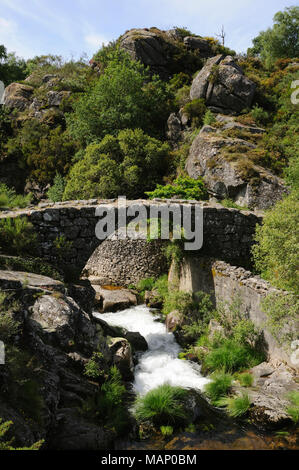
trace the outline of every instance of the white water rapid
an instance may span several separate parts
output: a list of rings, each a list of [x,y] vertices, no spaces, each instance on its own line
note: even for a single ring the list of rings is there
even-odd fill
[[[186,388],[201,389],[209,380],[201,376],[200,371],[200,367],[196,364],[184,360],[178,359],[178,355],[181,350],[172,333],[167,332],[165,325],[158,320],[159,316],[154,314],[145,306],[138,306],[115,313],[94,313],[94,315],[102,319],[112,326],[118,326],[123,327],[130,331],[138,332],[145,338],[148,343],[149,349],[139,357],[139,362],[135,369],[135,380],[133,385],[136,393],[143,395],[152,389],[165,383]]]

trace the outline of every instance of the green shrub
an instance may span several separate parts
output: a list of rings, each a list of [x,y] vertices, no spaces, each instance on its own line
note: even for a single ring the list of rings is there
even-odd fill
[[[0,183],[0,207],[5,208],[24,208],[26,207],[30,204],[32,197],[31,193],[26,196],[17,195],[14,189],[9,188],[4,184]]]
[[[137,289],[140,293],[144,293],[145,291],[149,291],[153,290],[155,283],[155,279],[153,278],[145,278],[147,279],[140,280],[137,285]]]
[[[190,100],[190,88],[192,88],[188,85],[185,85],[178,89],[178,90],[175,95],[175,99],[174,102],[177,107],[180,108],[186,105]]]
[[[165,83],[161,81],[157,75],[151,76],[150,72],[138,61],[132,60],[127,52],[118,48],[109,52],[109,61],[104,71],[98,79],[94,81],[87,91],[73,104],[74,112],[67,117],[69,131],[75,140],[79,140],[84,145],[101,140],[106,134],[117,135],[121,130],[138,128],[153,137],[159,138],[163,136],[165,123],[170,113],[170,94]]]
[[[249,397],[248,394],[243,393],[241,396],[235,397],[228,397],[224,398],[220,401],[221,405],[222,406],[226,406],[227,411],[230,416],[234,418],[237,418],[242,416],[246,414],[249,409],[251,405],[251,402]]]
[[[254,367],[263,361],[263,355],[248,346],[241,345],[230,339],[224,339],[220,346],[213,349],[204,357],[204,368],[211,371],[222,370],[232,373],[244,369]]]
[[[101,391],[104,395],[104,399],[103,408],[111,409],[115,406],[122,404],[124,396],[126,392],[125,386],[122,384],[122,380],[120,372],[114,365],[110,370],[110,375],[107,381],[101,386]]]
[[[13,319],[13,314],[19,307],[17,302],[11,300],[8,294],[0,291],[0,339],[5,343],[9,343],[13,338],[15,336],[19,333],[20,324]]]
[[[216,119],[214,114],[208,109],[205,114],[204,116],[203,123],[205,125],[211,125],[216,122]]]
[[[104,372],[103,369],[103,354],[101,353],[93,353],[93,355],[91,359],[86,363],[84,369],[85,367],[84,373],[86,376],[92,379],[97,379],[102,376]]]
[[[268,123],[269,119],[269,113],[262,108],[257,105],[253,107],[253,108],[251,111],[251,115],[254,120],[259,124],[261,125],[265,125]]]
[[[11,254],[15,255],[22,254],[30,254],[34,253],[36,245],[37,236],[34,232],[34,227],[26,218],[22,217],[11,219],[0,219],[0,246],[6,254]]]
[[[208,78],[208,81],[213,84],[217,84],[219,80],[220,65],[214,64],[211,70],[211,72]]]
[[[58,260],[61,261],[65,260],[69,255],[73,247],[73,243],[71,240],[67,240],[65,236],[63,235],[59,235],[54,241],[54,246],[55,254]]]
[[[185,402],[187,391],[179,387],[173,387],[168,384],[164,384],[150,391],[144,396],[138,397],[135,403],[135,411],[134,411],[136,418],[139,422],[148,421],[152,421],[154,424],[159,426],[164,425],[172,425],[177,426],[181,423],[186,423],[188,420],[188,413],[185,407]]]
[[[295,324],[298,317],[299,305],[299,301],[298,296],[294,294],[275,293],[267,296],[262,302],[262,308],[267,316],[267,327],[280,345],[289,345],[293,340],[297,339],[297,332]]]
[[[214,405],[218,405],[217,404],[220,398],[224,397],[228,393],[232,386],[233,376],[227,373],[223,372],[216,372],[211,377],[212,381],[205,385],[205,393],[211,400]]]
[[[66,183],[64,177],[57,173],[54,179],[54,181],[53,185],[48,191],[47,195],[50,200],[54,202],[58,202],[63,200],[63,195]]]
[[[174,198],[190,200],[205,200],[209,197],[204,183],[201,178],[195,180],[189,177],[179,177],[172,183],[174,184],[163,186],[158,184],[156,189],[151,192],[146,192],[150,199],[160,198],[161,199],[170,199]]]
[[[267,212],[262,225],[257,227],[255,239],[257,243],[253,248],[253,255],[256,267],[261,273],[263,278],[267,279],[275,286],[282,289],[291,290],[298,294],[299,278],[298,263],[299,241],[298,231],[299,219],[299,198],[293,193],[280,202],[272,209]]]
[[[161,276],[155,281],[154,288],[158,293],[162,301],[163,300],[164,300],[168,294],[168,278],[167,274]]]
[[[114,365],[110,370],[108,376],[102,386],[100,392],[86,401],[81,411],[91,419],[97,418],[100,422],[104,423],[106,427],[110,429],[118,435],[122,435],[128,429],[129,417],[124,402],[126,393],[126,389],[122,382],[122,378],[118,369]]]
[[[158,182],[162,181],[162,177],[166,170],[168,162],[169,152],[169,145],[149,136],[140,129],[127,129],[120,132],[116,136],[106,135],[102,141],[93,143],[87,147],[83,157],[72,168],[68,176],[63,198],[65,200],[92,198],[114,198],[122,194],[133,199],[141,196],[146,191],[152,190]]]
[[[273,18],[274,23],[273,27],[261,32],[253,41],[254,48],[248,49],[248,54],[260,56],[267,66],[270,67],[274,64],[277,59],[286,57],[295,58],[299,56],[298,36],[299,26],[299,6],[291,6],[282,11],[277,12]]]
[[[160,429],[161,432],[164,437],[167,437],[172,435],[174,430],[172,426],[161,426]]]
[[[4,256],[0,256],[0,265],[1,269],[11,270],[24,272],[33,273],[45,276],[61,281],[63,281],[63,277],[61,273],[55,268],[50,264],[45,261],[41,258],[35,258],[25,257],[27,258],[20,257]]]
[[[201,126],[203,122],[203,120],[206,114],[207,110],[204,99],[200,98],[201,99],[195,99],[189,103],[185,105],[183,110],[184,112],[192,122],[192,127],[197,128]]]
[[[253,374],[247,373],[242,373],[244,374],[239,374],[237,377],[238,381],[239,381],[241,386],[244,387],[250,387],[253,385],[254,379],[252,375]]]
[[[174,290],[170,290],[164,300],[163,310],[163,314],[166,315],[176,310],[180,312],[182,315],[187,316],[193,312],[195,308],[195,304],[191,293],[182,292]]]
[[[287,397],[290,402],[290,406],[286,410],[288,414],[292,419],[295,424],[298,424],[299,422],[299,392],[297,391],[293,391],[289,393]]]

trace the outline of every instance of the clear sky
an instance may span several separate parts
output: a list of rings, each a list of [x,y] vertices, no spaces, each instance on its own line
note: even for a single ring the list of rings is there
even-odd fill
[[[68,58],[72,56],[78,57],[85,51],[90,57],[102,44],[118,37],[127,30],[136,27],[158,27],[162,29],[169,29],[175,26],[185,27],[202,36],[213,36],[224,26],[227,33],[226,45],[240,52],[245,51],[251,44],[251,40],[261,31],[272,25],[272,21],[274,14],[288,6],[296,5],[297,1],[275,0],[0,0],[0,44],[4,44],[10,52],[14,51],[20,56],[27,58],[43,54],[57,54]]]

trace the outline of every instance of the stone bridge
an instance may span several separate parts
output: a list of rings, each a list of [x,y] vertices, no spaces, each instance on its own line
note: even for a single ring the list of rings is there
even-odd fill
[[[0,211],[0,218],[27,217],[33,225],[38,235],[38,256],[50,261],[57,260],[57,254],[55,250],[55,240],[62,235],[68,240],[72,242],[71,247],[64,256],[64,264],[72,268],[76,274],[79,274],[94,251],[101,242],[95,235],[95,227],[100,218],[96,214],[96,207],[110,207],[115,211],[116,221],[118,217],[118,200],[90,200],[88,201],[75,201],[55,203],[42,203],[37,206],[25,210],[11,211]],[[262,213],[248,212],[225,208],[221,205],[202,202],[175,200],[140,200],[126,202],[127,206],[132,205],[143,204],[147,210],[148,218],[151,206],[156,206],[178,204],[181,211],[186,206],[190,207],[194,219],[195,207],[199,205],[203,211],[203,247],[197,254],[211,257],[248,268],[251,266],[251,251],[256,225],[261,223],[263,217]],[[126,223],[135,217],[128,217]]]

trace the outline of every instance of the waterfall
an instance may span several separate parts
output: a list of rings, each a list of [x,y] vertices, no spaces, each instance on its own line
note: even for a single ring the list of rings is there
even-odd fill
[[[149,349],[144,353],[140,354],[139,361],[135,369],[135,379],[133,385],[135,392],[142,395],[164,383],[168,383],[173,386],[180,386],[185,388],[202,389],[209,380],[203,377],[200,373],[200,366],[189,361],[179,359],[178,355],[181,349],[177,343],[173,334],[168,332],[165,325],[159,321],[159,315],[151,313],[150,309],[145,306],[138,306],[114,313],[93,313],[105,321],[112,326],[116,326],[123,327],[130,331],[138,332],[145,338],[148,343]]]

